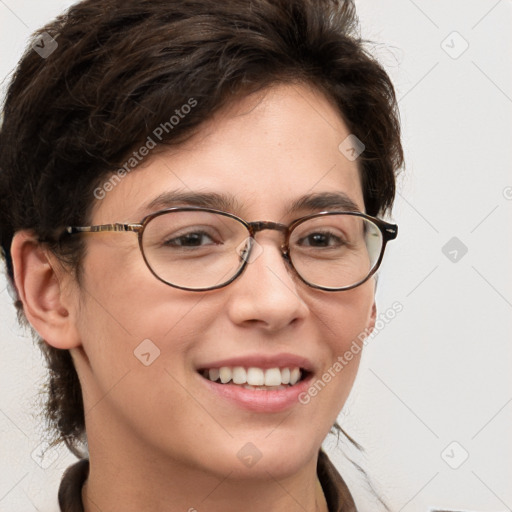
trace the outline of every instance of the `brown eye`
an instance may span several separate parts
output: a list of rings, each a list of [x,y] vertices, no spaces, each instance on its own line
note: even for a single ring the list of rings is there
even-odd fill
[[[192,232],[172,238],[165,240],[162,245],[166,246],[193,247],[202,247],[200,246],[215,244],[216,242],[205,232],[201,232]]]
[[[305,246],[316,247],[320,248],[325,247],[339,246],[344,244],[344,241],[339,237],[329,232],[314,232],[298,240],[298,245]]]

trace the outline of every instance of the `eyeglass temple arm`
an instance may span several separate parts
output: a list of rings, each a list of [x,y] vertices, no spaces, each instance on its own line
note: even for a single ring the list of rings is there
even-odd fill
[[[68,226],[65,230],[66,233],[71,234],[86,232],[126,231],[138,232],[142,228],[142,224],[131,224],[113,223],[115,224],[110,224],[87,226]]]

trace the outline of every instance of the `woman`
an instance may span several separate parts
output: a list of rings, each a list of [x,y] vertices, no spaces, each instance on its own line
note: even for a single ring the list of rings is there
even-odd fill
[[[61,511],[151,510],[342,511],[356,510],[350,491],[321,448],[353,385],[365,336],[372,331],[376,319],[375,278],[387,242],[396,237],[397,227],[378,218],[392,209],[396,172],[403,162],[394,89],[383,68],[368,55],[355,33],[356,21],[353,3],[322,0],[216,2],[85,0],[39,31],[22,59],[7,92],[0,142],[1,180],[1,243],[20,314],[33,328],[50,368],[47,413],[57,441],[63,441],[81,460],[66,471],[58,493]]]

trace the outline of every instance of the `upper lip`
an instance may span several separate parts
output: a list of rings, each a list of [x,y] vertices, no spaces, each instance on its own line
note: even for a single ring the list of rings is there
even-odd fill
[[[254,367],[265,369],[274,368],[289,368],[298,367],[309,372],[313,372],[313,365],[310,360],[304,357],[288,353],[282,353],[273,355],[256,354],[234,357],[205,363],[198,366],[198,370],[226,367],[233,367],[238,366],[247,368]]]

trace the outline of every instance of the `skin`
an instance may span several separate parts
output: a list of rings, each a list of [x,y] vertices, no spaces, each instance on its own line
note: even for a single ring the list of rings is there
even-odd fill
[[[329,293],[305,286],[288,268],[279,251],[280,233],[263,230],[256,238],[263,251],[238,279],[225,288],[205,293],[178,290],[157,280],[144,264],[134,233],[105,233],[88,235],[81,288],[50,253],[38,245],[30,231],[17,232],[12,248],[17,285],[29,322],[51,346],[71,350],[83,389],[91,468],[83,494],[85,511],[184,511],[188,510],[303,511],[327,510],[316,474],[317,452],[346,400],[356,376],[360,353],[307,405],[297,404],[283,413],[259,413],[246,411],[210,393],[196,372],[197,364],[241,355],[291,353],[310,359],[318,379],[365,329],[373,330],[376,316],[373,279],[350,291]],[[204,124],[200,132],[180,148],[157,153],[123,179],[104,199],[95,203],[91,224],[141,221],[141,207],[164,191],[218,192],[235,196],[240,207],[232,212],[249,221],[268,220],[287,223],[311,211],[288,213],[288,205],[305,194],[343,191],[365,212],[358,163],[344,158],[337,146],[350,134],[343,120],[325,96],[306,85],[277,85],[257,95],[237,101]],[[160,349],[160,356],[146,367],[133,354],[143,339],[150,339]],[[263,454],[255,466],[245,467],[236,454],[249,441]]]

